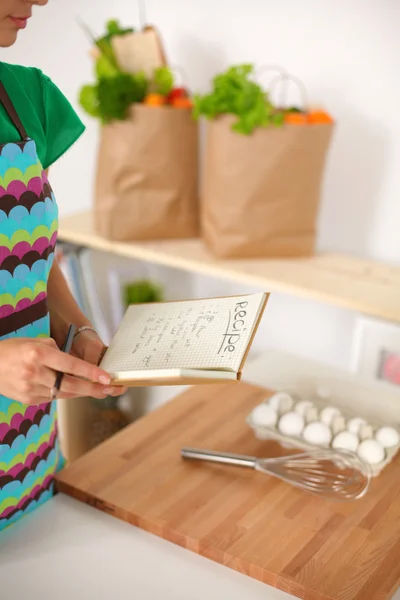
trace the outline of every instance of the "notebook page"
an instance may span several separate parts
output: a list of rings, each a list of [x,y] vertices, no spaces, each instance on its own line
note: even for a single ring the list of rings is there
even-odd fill
[[[265,294],[254,294],[245,296],[142,305],[132,305],[127,311],[100,366],[110,372],[116,372],[140,370],[185,368],[190,369],[231,369],[235,371],[239,369],[265,298]]]

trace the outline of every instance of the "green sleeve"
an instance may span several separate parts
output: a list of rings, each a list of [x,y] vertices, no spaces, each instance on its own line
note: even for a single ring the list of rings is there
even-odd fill
[[[43,167],[46,169],[50,166],[69,149],[85,130],[85,127],[70,103],[65,96],[55,84],[47,76],[43,75],[43,88],[44,118],[44,131],[46,139],[46,152]]]

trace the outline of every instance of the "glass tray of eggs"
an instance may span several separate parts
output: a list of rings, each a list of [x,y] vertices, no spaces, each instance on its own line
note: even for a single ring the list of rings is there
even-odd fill
[[[389,424],[346,411],[334,405],[327,390],[319,389],[314,400],[305,399],[292,393],[281,391],[274,394],[253,409],[246,420],[257,438],[263,440],[275,440],[285,447],[305,449],[320,447],[352,451],[370,465],[374,476],[378,475],[397,453],[400,446],[400,432]]]

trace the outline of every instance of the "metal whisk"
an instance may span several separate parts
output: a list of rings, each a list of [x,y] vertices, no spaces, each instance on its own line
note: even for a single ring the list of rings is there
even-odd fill
[[[371,468],[355,454],[351,452],[320,449],[279,457],[269,458],[259,458],[248,456],[186,447],[181,450],[182,457],[186,459],[193,459],[238,466],[252,468],[265,474],[276,477],[302,490],[318,495],[330,500],[347,501],[359,499],[366,494],[372,477]]]

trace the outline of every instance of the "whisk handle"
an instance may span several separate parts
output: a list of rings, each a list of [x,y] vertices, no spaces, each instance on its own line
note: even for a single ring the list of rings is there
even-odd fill
[[[256,458],[244,455],[222,452],[217,452],[209,450],[205,450],[194,448],[186,447],[181,450],[182,457],[186,459],[193,459],[238,466],[254,468],[256,465]]]

